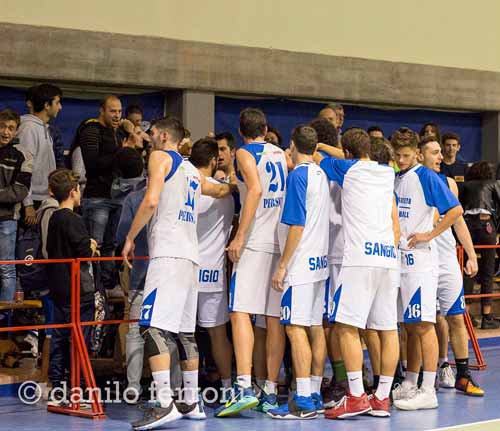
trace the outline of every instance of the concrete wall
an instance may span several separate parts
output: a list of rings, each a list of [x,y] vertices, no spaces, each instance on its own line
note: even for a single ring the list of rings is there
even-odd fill
[[[500,0],[483,0],[476,2],[461,0],[318,0],[311,2],[300,0],[217,0],[205,1],[165,0],[146,0],[139,2],[123,0],[87,0],[83,2],[63,0],[2,0],[0,21],[13,23],[162,37],[167,38],[332,55],[493,71],[500,71],[500,27],[497,22],[500,15]]]

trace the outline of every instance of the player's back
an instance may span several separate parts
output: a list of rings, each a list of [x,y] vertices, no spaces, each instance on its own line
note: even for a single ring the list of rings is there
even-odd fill
[[[251,143],[243,146],[237,151],[248,151],[254,158],[256,163],[262,189],[262,195],[257,208],[254,219],[248,231],[244,247],[252,250],[273,253],[279,253],[278,225],[280,221],[284,201],[287,173],[287,168],[285,156],[283,150],[271,144],[265,143]],[[237,168],[238,186],[243,207],[247,196],[247,188],[240,173]]]
[[[160,196],[159,203],[149,224],[148,240],[151,258],[162,257],[173,257],[187,259],[197,263],[199,259],[197,232],[196,228],[198,216],[198,207],[201,188],[199,171],[188,161],[184,160],[180,154],[174,151],[165,151],[172,157],[172,168],[165,180]]]
[[[394,196],[394,170],[388,166],[379,164],[373,161],[349,160],[335,160],[331,158],[326,158],[321,162],[321,166],[325,171],[329,179],[338,183],[342,188],[342,220],[345,240],[343,266],[369,266],[393,268],[397,268],[397,253],[395,248],[392,218],[392,212]]]

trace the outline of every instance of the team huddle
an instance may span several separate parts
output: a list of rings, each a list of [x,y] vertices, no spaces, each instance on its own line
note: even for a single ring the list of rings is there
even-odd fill
[[[266,142],[267,124],[263,111],[248,108],[241,112],[239,131],[245,144],[236,151],[234,163],[220,179],[214,179],[220,150],[216,141],[207,137],[195,143],[188,161],[176,151],[183,136],[182,123],[170,116],[153,124],[150,134],[155,151],[150,155],[147,192],[136,214],[123,249],[125,259],[132,257],[135,237],[147,225],[150,263],[146,279],[140,325],[156,389],[157,404],[132,426],[137,430],[151,429],[180,418],[201,419],[207,418],[198,391],[198,352],[194,334],[196,324],[207,328],[212,342],[219,346],[214,357],[224,388],[230,390],[232,353],[225,327],[230,320],[236,365],[236,381],[229,397],[215,412],[216,417],[229,417],[249,408],[261,411],[276,419],[314,419],[321,414],[330,419],[341,419],[357,415],[390,416],[391,404],[400,410],[437,409],[436,373],[442,371],[435,326],[437,313],[448,322],[458,372],[439,379],[442,385],[478,397],[484,393],[472,380],[468,366],[468,341],[463,318],[465,303],[452,226],[468,257],[465,270],[470,276],[477,272],[477,262],[469,232],[465,224],[454,181],[439,175],[440,145],[433,137],[420,140],[414,131],[402,127],[392,135],[391,146],[383,144],[375,150],[368,134],[359,127],[343,131],[340,147],[325,145],[321,128],[315,128],[315,122],[294,128],[288,152]],[[277,384],[285,352],[286,337],[290,342],[293,371],[293,390],[286,404],[278,405]],[[179,351],[183,382],[183,398],[175,401],[170,386],[170,350],[175,343]],[[363,384],[363,340],[368,348],[374,376],[373,390],[368,395]],[[335,374],[327,390],[321,387],[328,356]],[[400,358],[405,370],[404,380],[395,386],[393,381]],[[265,349],[264,367],[255,363],[255,353],[263,341]],[[238,222],[234,224],[235,194],[241,203]],[[233,266],[228,278],[226,254]],[[252,374],[259,385],[252,385]],[[394,161],[400,170],[395,174]]]

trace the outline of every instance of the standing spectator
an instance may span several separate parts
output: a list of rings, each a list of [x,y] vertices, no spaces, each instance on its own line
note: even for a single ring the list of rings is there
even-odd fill
[[[484,161],[474,164],[468,171],[465,177],[466,181],[463,185],[462,196],[462,203],[464,210],[464,217],[474,245],[496,245],[497,241],[496,237],[498,228],[498,218],[500,206],[500,181],[493,180],[493,172],[488,162]],[[481,286],[481,294],[491,294],[493,289],[493,276],[495,272],[495,263],[496,249],[480,249],[480,258],[478,262],[478,272],[476,278]],[[495,329],[500,327],[500,322],[493,317],[492,310],[492,298],[481,298],[483,319],[482,317],[481,329]],[[465,294],[472,294],[473,281],[469,278],[464,278]]]
[[[318,116],[319,118],[323,118],[329,121],[333,126],[337,127],[338,120],[337,117],[336,112],[333,106],[328,105],[319,111]]]
[[[17,224],[21,202],[28,196],[31,180],[33,161],[31,155],[13,144],[17,129],[20,123],[20,116],[15,112],[8,109],[0,112],[0,260],[15,260],[15,255]],[[13,301],[16,287],[16,265],[0,265],[0,301]]]
[[[439,127],[437,124],[429,122],[429,123],[424,124],[424,125],[421,129],[419,135],[421,139],[428,136],[432,136],[436,138],[437,142],[441,143],[441,135]]]
[[[132,122],[134,126],[141,126],[141,124],[143,120],[143,114],[144,116],[143,110],[140,106],[135,104],[132,104],[127,106],[125,113],[125,118]]]
[[[80,126],[73,147],[73,151],[80,147],[87,180],[82,202],[84,220],[91,237],[95,239],[103,256],[112,256],[114,249],[114,238],[119,216],[119,205],[113,202],[111,198],[111,187],[115,174],[114,170],[116,155],[126,135],[125,131],[120,127],[122,112],[121,100],[115,95],[107,95],[101,103],[99,119],[95,120],[89,120]],[[102,286],[107,289],[112,289],[117,283],[118,279],[113,262],[102,262],[101,278]]]
[[[460,150],[460,138],[458,134],[452,132],[448,132],[442,135],[443,159],[441,166],[441,173],[452,178],[457,182],[459,186],[464,182],[467,168],[467,164],[457,159],[457,156]]]
[[[330,104],[329,106],[333,108],[335,111],[337,119],[337,123],[336,126],[339,130],[339,137],[340,137],[342,133],[342,129],[344,122],[345,118],[345,114],[343,106],[341,104],[335,103],[337,104]]]
[[[371,138],[384,138],[384,134],[382,129],[378,126],[372,126],[367,129],[367,132]]]
[[[36,168],[33,173],[30,192],[23,202],[25,209],[25,221],[27,225],[34,225],[36,221],[36,215],[35,211],[40,205],[43,200],[49,198],[48,187],[48,174],[57,168],[53,147],[54,146],[48,125],[51,120],[55,119],[62,108],[61,102],[62,92],[58,87],[51,84],[42,84],[31,89],[31,102],[33,109],[33,114],[27,114],[22,116],[17,136],[19,140],[19,148],[30,153],[33,159],[33,163]]]

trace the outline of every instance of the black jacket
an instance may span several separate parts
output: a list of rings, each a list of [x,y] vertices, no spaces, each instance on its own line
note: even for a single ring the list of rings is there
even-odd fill
[[[464,211],[476,209],[483,209],[489,211],[492,215],[495,223],[495,227],[498,227],[499,216],[500,212],[500,180],[474,180],[464,182],[461,195],[461,201]]]

